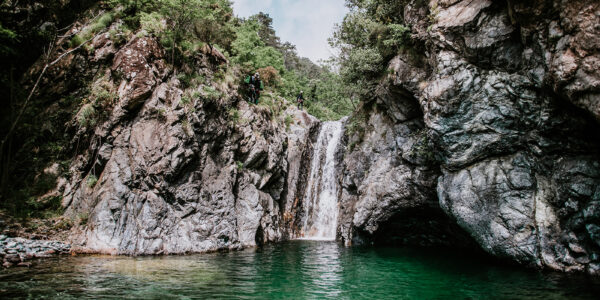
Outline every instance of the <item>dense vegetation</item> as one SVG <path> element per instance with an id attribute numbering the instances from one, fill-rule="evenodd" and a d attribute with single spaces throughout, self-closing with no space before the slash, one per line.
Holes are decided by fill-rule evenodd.
<path id="1" fill-rule="evenodd" d="M 129 30 L 134 31 L 141 27 L 141 33 L 154 35 L 160 38 L 162 44 L 170 54 L 172 64 L 178 65 L 186 62 L 186 57 L 190 57 L 207 45 L 214 47 L 222 53 L 234 64 L 230 67 L 239 68 L 247 75 L 259 71 L 266 84 L 267 92 L 276 98 L 283 97 L 293 102 L 299 91 L 304 91 L 306 100 L 305 105 L 308 112 L 324 120 L 337 119 L 349 114 L 355 106 L 350 99 L 339 76 L 326 66 L 319 66 L 305 58 L 299 57 L 294 46 L 288 42 L 282 43 L 272 27 L 272 20 L 268 14 L 260 13 L 246 19 L 234 18 L 230 1 L 224 0 L 162 0 L 158 1 L 136 0 L 112 0 L 108 3 L 116 9 L 123 7 L 123 11 L 114 15 L 125 20 Z M 81 37 L 75 42 L 80 42 L 86 38 Z"/>
<path id="2" fill-rule="evenodd" d="M 304 91 L 306 111 L 323 120 L 338 119 L 355 111 L 359 100 L 367 99 L 378 80 L 386 73 L 385 62 L 399 52 L 411 50 L 410 30 L 402 21 L 403 1 L 379 0 L 346 0 L 351 11 L 337 28 L 329 43 L 339 50 L 339 57 L 317 65 L 308 59 L 299 56 L 294 45 L 280 40 L 272 26 L 273 19 L 263 12 L 245 19 L 235 17 L 230 0 L 107 0 L 103 1 L 73 0 L 68 4 L 75 8 L 61 16 L 65 8 L 60 2 L 49 1 L 39 20 L 50 19 L 56 22 L 51 26 L 28 24 L 37 30 L 27 30 L 9 17 L 2 17 L 7 22 L 0 25 L 0 54 L 4 71 L 0 74 L 0 85 L 8 94 L 2 116 L 0 155 L 0 205 L 17 215 L 28 216 L 48 209 L 60 213 L 60 197 L 51 197 L 40 203 L 39 197 L 55 185 L 56 176 L 41 172 L 52 162 L 58 163 L 60 174 L 68 173 L 68 166 L 79 149 L 72 146 L 73 131 L 91 130 L 107 112 L 116 95 L 103 85 L 102 81 L 87 83 L 89 90 L 86 95 L 70 95 L 60 99 L 36 96 L 28 100 L 35 78 L 23 76 L 37 58 L 51 57 L 51 51 L 94 51 L 88 43 L 96 34 L 108 32 L 116 46 L 122 45 L 134 35 L 156 36 L 167 53 L 167 59 L 185 88 L 205 84 L 207 79 L 190 67 L 196 55 L 215 49 L 229 61 L 212 80 L 241 83 L 244 76 L 260 71 L 266 89 L 259 104 L 270 108 L 286 106 L 282 101 L 293 104 L 299 91 Z M 51 47 L 75 20 L 84 20 L 83 29 L 68 39 L 66 45 L 57 50 Z M 10 12 L 19 3 L 9 1 L 0 6 L 2 16 L 12 16 Z M 73 122 L 77 125 L 70 131 L 56 130 L 50 124 L 64 125 Z M 210 96 L 217 99 L 221 92 L 208 85 L 202 89 Z M 349 128 L 359 128 L 361 118 L 353 118 Z M 185 95 L 181 102 L 187 101 L 194 95 Z M 29 43 L 34 43 L 36 50 L 30 50 Z M 284 118 L 287 125 L 290 118 Z"/>
<path id="3" fill-rule="evenodd" d="M 235 62 L 241 65 L 249 72 L 257 68 L 269 84 L 269 88 L 278 95 L 293 101 L 299 91 L 303 91 L 307 100 L 305 104 L 308 112 L 324 120 L 338 119 L 350 113 L 354 109 L 354 105 L 348 96 L 339 75 L 335 73 L 327 66 L 318 66 L 308 59 L 298 56 L 294 45 L 288 42 L 282 43 L 272 27 L 272 20 L 268 14 L 260 13 L 247 19 L 236 20 L 240 23 L 236 30 L 237 38 L 233 43 L 231 51 Z M 275 72 L 269 71 L 269 67 L 273 68 Z"/>
<path id="4" fill-rule="evenodd" d="M 367 97 L 378 80 L 386 71 L 387 61 L 402 51 L 411 51 L 413 45 L 410 36 L 410 27 L 404 24 L 403 13 L 404 6 L 406 1 L 390 0 L 346 0 L 346 5 L 350 8 L 350 12 L 346 15 L 342 23 L 336 26 L 334 34 L 330 39 L 330 44 L 335 48 L 339 49 L 340 53 L 336 60 L 340 67 L 340 73 L 342 80 L 349 90 L 349 94 L 363 99 Z"/>
<path id="5" fill-rule="evenodd" d="M 283 99 L 293 104 L 299 91 L 304 91 L 306 111 L 323 120 L 338 119 L 353 112 L 356 104 L 340 75 L 329 66 L 316 64 L 298 55 L 294 45 L 281 41 L 275 32 L 269 15 L 261 13 L 245 19 L 235 17 L 229 0 L 106 0 L 102 1 L 72 0 L 68 5 L 77 4 L 68 15 L 50 26 L 30 25 L 37 30 L 20 29 L 18 20 L 0 25 L 0 55 L 5 63 L 0 79 L 3 90 L 9 90 L 8 110 L 2 112 L 2 145 L 0 149 L 1 169 L 0 188 L 0 205 L 13 214 L 24 217 L 39 215 L 40 210 L 60 213 L 60 197 L 52 197 L 40 202 L 39 197 L 55 186 L 57 176 L 41 172 L 53 162 L 58 162 L 58 174 L 66 174 L 72 158 L 82 149 L 73 146 L 72 140 L 77 131 L 87 130 L 89 137 L 93 132 L 93 127 L 107 114 L 116 95 L 100 81 L 78 83 L 88 87 L 86 94 L 69 95 L 60 99 L 40 93 L 28 100 L 37 74 L 23 75 L 36 60 L 46 64 L 51 56 L 67 51 L 86 51 L 93 54 L 89 41 L 99 33 L 108 33 L 116 46 L 121 46 L 134 35 L 156 36 L 167 53 L 167 59 L 185 88 L 207 83 L 205 78 L 190 66 L 195 55 L 216 49 L 230 62 L 221 68 L 215 78 L 209 79 L 241 83 L 244 76 L 259 71 L 266 84 L 260 106 L 281 107 Z M 65 10 L 65 3 L 58 1 L 48 1 L 46 14 L 39 17 L 40 23 Z M 52 48 L 71 26 L 76 19 L 83 23 L 82 30 L 70 37 L 58 48 Z M 1 6 L 2 13 L 8 15 L 15 11 L 19 1 L 8 1 Z M 209 86 L 204 87 L 205 92 L 218 98 L 220 92 Z M 34 40 L 37 49 L 35 53 L 28 50 L 28 46 Z M 64 131 L 64 124 L 76 124 L 71 127 Z M 183 102 L 193 95 L 182 97 Z M 91 142 L 83 139 L 82 144 Z"/>
<path id="6" fill-rule="evenodd" d="M 60 157 L 64 141 L 68 139 L 63 132 L 50 131 L 45 125 L 51 121 L 62 122 L 71 118 L 54 110 L 47 110 L 50 104 L 47 99 L 39 97 L 31 97 L 31 101 L 27 101 L 31 86 L 23 84 L 24 74 L 37 59 L 57 50 L 49 47 L 64 32 L 63 28 L 69 26 L 86 10 L 96 3 L 91 0 L 72 0 L 67 4 L 63 1 L 44 1 L 44 6 L 35 5 L 34 1 L 7 1 L 0 2 L 0 87 L 4 95 L 0 99 L 2 107 L 0 111 L 0 207 L 8 208 L 11 214 L 25 216 L 49 209 L 56 210 L 60 207 L 60 199 L 54 198 L 44 202 L 37 202 L 33 196 L 42 194 L 55 186 L 56 179 L 51 176 L 39 176 L 39 171 L 46 167 L 49 160 L 57 161 L 62 167 L 66 165 Z M 53 99 L 54 103 L 62 105 L 64 99 Z"/>

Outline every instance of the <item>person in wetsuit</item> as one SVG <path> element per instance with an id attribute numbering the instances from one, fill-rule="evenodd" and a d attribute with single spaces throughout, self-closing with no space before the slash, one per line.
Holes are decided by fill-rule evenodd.
<path id="1" fill-rule="evenodd" d="M 257 72 L 252 76 L 251 77 L 249 82 L 250 88 L 250 102 L 256 104 L 258 104 L 258 100 L 260 96 L 260 92 L 262 89 L 261 83 L 260 76 L 258 72 Z"/>
<path id="2" fill-rule="evenodd" d="M 304 97 L 303 96 L 303 91 L 300 91 L 300 92 L 297 97 L 298 109 L 302 110 L 303 108 Z"/>

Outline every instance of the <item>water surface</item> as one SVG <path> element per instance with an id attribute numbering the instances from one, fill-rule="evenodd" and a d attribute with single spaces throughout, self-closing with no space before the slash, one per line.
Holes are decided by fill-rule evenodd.
<path id="1" fill-rule="evenodd" d="M 334 242 L 312 241 L 292 241 L 284 243 L 234 252 L 186 256 L 142 257 L 80 256 L 39 260 L 33 268 L 14 268 L 0 271 L 0 298 L 18 297 L 23 298 L 68 298 L 191 299 L 223 298 L 254 299 L 317 299 L 326 298 L 343 299 L 597 299 L 600 294 L 599 281 L 586 276 L 545 273 L 502 264 L 475 256 L 451 252 L 443 249 L 344 247 Z"/>

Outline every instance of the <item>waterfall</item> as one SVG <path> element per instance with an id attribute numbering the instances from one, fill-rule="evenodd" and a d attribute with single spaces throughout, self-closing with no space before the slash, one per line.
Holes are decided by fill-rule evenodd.
<path id="1" fill-rule="evenodd" d="M 302 238 L 314 240 L 335 240 L 336 234 L 338 211 L 337 199 L 338 193 L 338 185 L 336 175 L 336 169 L 335 154 L 339 144 L 343 128 L 341 121 L 329 121 L 322 124 L 316 144 L 314 146 L 309 177 L 304 197 L 303 206 L 305 214 L 303 219 Z"/>

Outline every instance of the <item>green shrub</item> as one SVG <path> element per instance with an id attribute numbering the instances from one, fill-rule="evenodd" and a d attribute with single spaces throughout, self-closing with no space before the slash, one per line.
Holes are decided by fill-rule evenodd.
<path id="1" fill-rule="evenodd" d="M 276 49 L 270 46 L 267 46 L 258 33 L 261 28 L 260 24 L 255 20 L 250 19 L 242 23 L 236 30 L 236 39 L 232 44 L 232 54 L 234 55 L 233 60 L 247 68 L 257 70 L 255 69 L 264 68 L 270 66 L 277 70 L 280 74 L 285 71 L 283 55 Z"/>
<path id="2" fill-rule="evenodd" d="M 70 47 L 73 48 L 78 46 L 93 37 L 93 35 L 108 27 L 114 20 L 114 14 L 111 12 L 106 12 L 92 23 L 84 28 L 76 35 L 71 39 L 70 43 Z"/>
<path id="3" fill-rule="evenodd" d="M 95 99 L 96 106 L 106 106 L 111 105 L 118 99 L 118 95 L 114 92 L 111 91 L 111 83 L 104 79 L 96 81 L 93 85 L 91 94 L 91 98 Z"/>
<path id="4" fill-rule="evenodd" d="M 104 14 L 99 18 L 94 23 L 89 26 L 89 32 L 92 33 L 96 33 L 106 28 L 113 22 L 114 18 L 114 14 L 112 12 L 108 12 Z"/>
<path id="5" fill-rule="evenodd" d="M 73 223 L 72 220 L 64 217 L 62 218 L 54 224 L 54 228 L 60 230 L 67 230 L 73 227 Z"/>
<path id="6" fill-rule="evenodd" d="M 321 120 L 337 120 L 342 117 L 341 116 L 322 104 L 322 103 L 310 101 L 311 100 L 305 100 L 304 105 L 305 103 L 306 110 L 308 113 L 316 117 Z"/>
<path id="7" fill-rule="evenodd" d="M 77 116 L 77 120 L 80 126 L 83 127 L 94 126 L 96 123 L 95 117 L 96 113 L 96 111 L 92 104 L 88 103 L 88 104 L 83 105 L 79 112 Z"/>
<path id="8" fill-rule="evenodd" d="M 373 77 L 380 73 L 384 66 L 382 55 L 374 48 L 358 48 L 352 50 L 349 55 L 347 62 L 342 67 L 340 71 L 341 74 L 344 79 L 349 82 L 356 82 L 366 77 Z"/>
<path id="9" fill-rule="evenodd" d="M 231 120 L 235 124 L 237 124 L 239 122 L 240 118 L 240 113 L 238 109 L 234 108 L 230 108 L 228 112 L 228 114 Z"/>
<path id="10" fill-rule="evenodd" d="M 186 106 L 191 103 L 191 100 L 189 96 L 185 95 L 183 95 L 180 100 L 180 104 L 183 106 Z"/>
<path id="11" fill-rule="evenodd" d="M 127 40 L 131 32 L 127 25 L 120 23 L 113 27 L 115 28 L 109 30 L 109 34 L 110 38 L 116 46 L 118 46 L 124 44 Z"/>
<path id="12" fill-rule="evenodd" d="M 99 91 L 98 92 L 95 96 L 96 96 L 96 100 L 100 103 L 98 104 L 108 104 L 113 102 L 118 98 L 117 94 L 109 91 L 105 89 L 103 89 Z"/>
<path id="13" fill-rule="evenodd" d="M 182 88 L 196 87 L 201 84 L 203 84 L 206 82 L 206 78 L 202 75 L 193 73 L 192 74 L 180 73 L 177 76 L 177 78 L 180 82 L 182 84 Z"/>
<path id="14" fill-rule="evenodd" d="M 157 110 L 157 112 L 158 118 L 163 120 L 166 119 L 166 110 L 163 108 L 161 108 Z"/>
<path id="15" fill-rule="evenodd" d="M 79 213 L 77 217 L 79 225 L 85 226 L 87 223 L 89 218 L 89 214 L 86 212 L 82 213 Z"/>
<path id="16" fill-rule="evenodd" d="M 71 48 L 74 48 L 82 44 L 84 41 L 80 35 L 76 35 L 74 36 L 73 36 L 69 44 L 70 49 Z"/>
<path id="17" fill-rule="evenodd" d="M 98 182 L 98 178 L 93 174 L 89 174 L 86 183 L 89 188 L 93 188 L 96 184 Z"/>
<path id="18" fill-rule="evenodd" d="M 218 100 L 222 97 L 222 93 L 216 90 L 214 87 L 210 86 L 203 86 L 203 88 L 204 96 L 205 96 L 207 100 L 214 102 Z"/>
<path id="19" fill-rule="evenodd" d="M 19 41 L 19 36 L 13 31 L 9 29 L 5 28 L 0 23 L 0 56 L 9 56 L 15 54 L 16 50 L 15 44 Z"/>
<path id="20" fill-rule="evenodd" d="M 236 164 L 238 171 L 242 171 L 244 167 L 244 164 L 240 161 L 236 161 Z"/>
<path id="21" fill-rule="evenodd" d="M 179 43 L 179 47 L 180 45 L 182 51 L 185 52 L 194 51 L 195 47 L 194 43 L 192 41 L 188 40 L 183 40 Z"/>
<path id="22" fill-rule="evenodd" d="M 187 74 L 183 73 L 179 73 L 178 75 L 177 73 L 177 78 L 180 82 L 181 83 L 183 88 L 186 88 L 190 86 L 191 80 L 191 76 L 190 76 Z"/>
<path id="23" fill-rule="evenodd" d="M 284 122 L 286 127 L 286 131 L 289 131 L 291 123 L 293 122 L 293 117 L 291 115 L 287 114 L 284 119 Z"/>
<path id="24" fill-rule="evenodd" d="M 163 23 L 162 18 L 160 14 L 156 12 L 150 13 L 140 13 L 140 23 L 141 29 L 149 34 L 154 34 L 152 35 L 159 36 L 166 31 L 166 24 Z"/>
<path id="25" fill-rule="evenodd" d="M 426 164 L 432 164 L 436 162 L 436 154 L 434 145 L 432 141 L 430 140 L 426 130 L 423 130 L 417 133 L 417 140 L 412 146 L 408 155 L 413 157 L 422 159 Z"/>
<path id="26" fill-rule="evenodd" d="M 357 144 L 363 139 L 366 127 L 367 122 L 368 122 L 366 113 L 360 110 L 353 114 L 350 118 L 347 126 L 346 127 L 346 135 L 351 137 L 357 133 L 358 137 Z"/>

